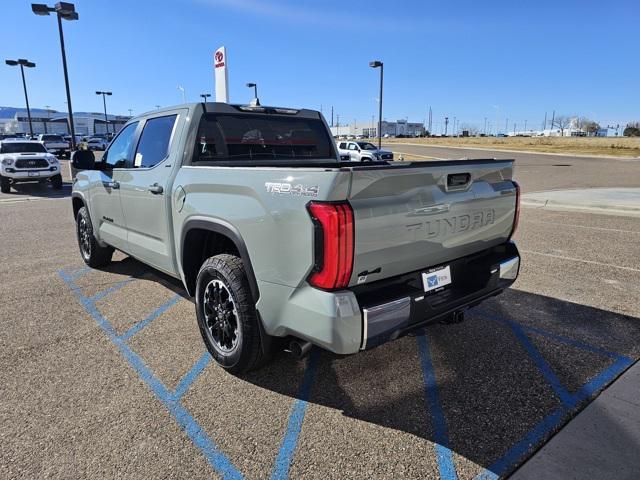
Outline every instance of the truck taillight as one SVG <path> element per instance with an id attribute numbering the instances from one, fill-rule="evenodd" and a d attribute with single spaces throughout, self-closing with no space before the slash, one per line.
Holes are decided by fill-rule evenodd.
<path id="1" fill-rule="evenodd" d="M 515 209 L 514 220 L 511 232 L 508 239 L 511 239 L 515 233 L 517 229 L 519 222 L 520 211 L 521 193 L 521 188 L 517 182 L 513 181 L 516 191 L 516 202 Z"/>
<path id="2" fill-rule="evenodd" d="M 353 270 L 354 242 L 354 229 L 353 212 L 351 206 L 347 202 L 335 203 L 312 202 L 307 206 L 313 221 L 315 230 L 314 235 L 315 266 L 307 281 L 313 286 L 322 289 L 332 289 L 343 288 L 348 285 Z"/>

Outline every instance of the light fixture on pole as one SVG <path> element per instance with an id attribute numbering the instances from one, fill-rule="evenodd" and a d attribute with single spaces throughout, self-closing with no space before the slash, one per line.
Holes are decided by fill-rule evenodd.
<path id="1" fill-rule="evenodd" d="M 25 97 L 26 106 L 27 110 L 29 127 L 30 132 L 30 136 L 33 137 L 34 135 L 31 116 L 29 103 L 27 91 L 26 82 L 24 72 L 24 67 L 31 68 L 35 68 L 36 64 L 25 59 L 19 59 L 17 60 L 5 60 L 5 63 L 10 66 L 20 66 Z"/>
<path id="2" fill-rule="evenodd" d="M 207 98 L 211 97 L 211 94 L 207 93 L 204 93 L 199 95 L 203 98 L 203 102 L 205 103 L 207 102 Z"/>
<path id="3" fill-rule="evenodd" d="M 259 106 L 260 104 L 258 96 L 257 87 L 257 83 L 246 83 L 246 86 L 249 88 L 253 88 L 254 90 L 254 100 L 252 101 L 252 105 Z"/>
<path id="4" fill-rule="evenodd" d="M 368 63 L 371 68 L 380 68 L 380 84 L 379 103 L 379 107 L 378 134 L 378 149 L 381 149 L 381 141 L 382 119 L 382 113 L 383 91 L 383 62 L 375 60 Z"/>
<path id="5" fill-rule="evenodd" d="M 57 2 L 54 7 L 50 7 L 45 4 L 31 4 L 32 11 L 37 15 L 46 16 L 50 15 L 50 13 L 55 12 L 57 17 L 58 26 L 64 73 L 68 110 L 69 126 L 71 133 L 70 148 L 72 151 L 76 149 L 75 134 L 75 130 L 73 120 L 73 112 L 69 84 L 64 39 L 62 25 L 62 19 L 70 21 L 74 20 L 78 20 L 79 16 L 75 9 L 74 4 L 66 2 Z"/>
<path id="6" fill-rule="evenodd" d="M 96 95 L 102 95 L 103 99 L 104 114 L 105 128 L 107 134 L 109 133 L 108 124 L 108 119 L 106 105 L 106 96 L 111 96 L 113 92 L 103 91 L 95 91 Z M 112 133 L 115 133 L 115 125 L 114 128 L 114 132 Z"/>

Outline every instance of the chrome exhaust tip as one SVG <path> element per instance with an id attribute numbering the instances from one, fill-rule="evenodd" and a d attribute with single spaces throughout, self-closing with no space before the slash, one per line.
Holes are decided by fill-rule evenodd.
<path id="1" fill-rule="evenodd" d="M 297 340 L 292 340 L 289 345 L 289 352 L 297 359 L 302 359 L 310 352 L 312 347 L 312 343 L 307 341 Z"/>

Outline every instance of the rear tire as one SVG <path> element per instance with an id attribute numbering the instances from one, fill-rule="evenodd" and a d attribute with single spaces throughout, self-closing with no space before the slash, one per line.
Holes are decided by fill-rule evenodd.
<path id="1" fill-rule="evenodd" d="M 246 273 L 241 258 L 227 254 L 220 254 L 207 259 L 200 269 L 196 283 L 196 312 L 199 329 L 208 351 L 219 365 L 232 374 L 238 374 L 256 369 L 265 363 L 269 357 L 263 352 L 259 321 Z"/>
<path id="2" fill-rule="evenodd" d="M 8 177 L 0 176 L 0 192 L 3 193 L 10 193 L 10 180 Z"/>
<path id="3" fill-rule="evenodd" d="M 50 178 L 51 184 L 53 189 L 56 190 L 61 190 L 63 186 L 63 183 L 62 176 L 59 174 Z"/>
<path id="4" fill-rule="evenodd" d="M 81 255 L 85 263 L 92 268 L 97 268 L 110 264 L 114 250 L 112 247 L 103 247 L 99 245 L 93 233 L 93 229 L 87 208 L 84 206 L 80 208 L 76 217 L 76 232 Z"/>

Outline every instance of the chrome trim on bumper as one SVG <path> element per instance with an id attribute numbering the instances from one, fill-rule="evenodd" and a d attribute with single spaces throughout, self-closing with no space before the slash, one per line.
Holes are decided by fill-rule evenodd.
<path id="1" fill-rule="evenodd" d="M 401 329 L 404 326 L 406 326 L 410 318 L 411 308 L 411 297 L 405 297 L 391 302 L 363 309 L 363 334 L 361 350 L 366 349 L 368 339 L 378 336 L 378 335 Z"/>
<path id="2" fill-rule="evenodd" d="M 510 259 L 500 263 L 499 268 L 499 278 L 507 280 L 515 280 L 518 275 L 520 263 L 520 257 L 514 257 Z"/>

